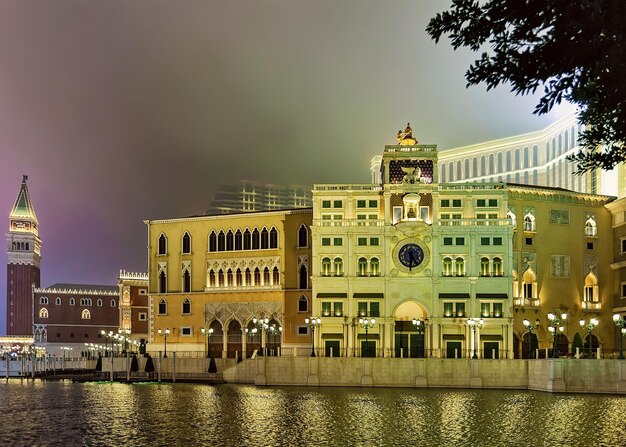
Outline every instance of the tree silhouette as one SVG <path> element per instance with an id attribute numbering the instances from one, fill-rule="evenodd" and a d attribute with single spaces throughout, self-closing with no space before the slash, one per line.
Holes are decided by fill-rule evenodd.
<path id="1" fill-rule="evenodd" d="M 577 163 L 577 174 L 597 168 L 609 169 L 626 160 L 626 11 L 623 2 L 612 0 L 574 1 L 553 0 L 531 1 L 505 0 L 454 0 L 450 10 L 438 14 L 429 21 L 426 31 L 437 43 L 443 34 L 449 35 L 453 48 L 466 47 L 475 52 L 482 51 L 481 56 L 471 64 L 465 74 L 468 86 L 485 83 L 488 90 L 502 83 L 509 83 L 514 93 L 524 95 L 543 87 L 543 95 L 535 109 L 534 114 L 545 114 L 564 99 L 577 106 L 579 123 L 586 126 L 580 135 L 581 151 L 566 158 Z"/>

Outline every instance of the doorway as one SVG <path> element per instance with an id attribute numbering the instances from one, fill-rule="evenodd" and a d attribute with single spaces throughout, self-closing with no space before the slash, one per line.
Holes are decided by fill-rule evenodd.
<path id="1" fill-rule="evenodd" d="M 498 359 L 499 357 L 499 343 L 497 342 L 489 342 L 485 341 L 483 344 L 483 358 L 486 359 Z"/>
<path id="2" fill-rule="evenodd" d="M 325 357 L 340 357 L 340 341 L 338 340 L 326 340 L 325 343 Z"/>

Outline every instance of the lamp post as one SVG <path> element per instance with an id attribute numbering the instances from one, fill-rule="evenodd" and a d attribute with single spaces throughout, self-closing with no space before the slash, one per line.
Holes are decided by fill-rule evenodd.
<path id="1" fill-rule="evenodd" d="M 365 336 L 366 334 L 365 341 L 366 345 L 365 346 L 365 357 L 370 357 L 369 353 L 368 334 L 369 328 L 374 326 L 376 322 L 377 321 L 373 318 L 370 319 L 366 318 L 359 318 L 359 325 L 365 329 Z"/>
<path id="2" fill-rule="evenodd" d="M 113 345 L 113 337 L 114 335 L 112 331 L 106 332 L 105 330 L 101 330 L 101 335 L 104 336 L 105 340 L 105 347 L 104 354 L 105 358 L 107 356 L 108 346 L 108 341 L 110 338 L 111 342 L 111 355 L 112 357 Z"/>
<path id="3" fill-rule="evenodd" d="M 529 320 L 525 319 L 524 318 L 523 323 L 524 327 L 526 328 L 529 334 L 529 342 L 528 355 L 528 359 L 532 359 L 533 358 L 532 351 L 532 345 L 533 345 L 532 341 L 533 331 L 537 329 L 538 328 L 540 324 L 540 320 L 536 318 L 534 326 Z"/>
<path id="4" fill-rule="evenodd" d="M 305 318 L 305 323 L 311 328 L 312 334 L 312 344 L 311 357 L 315 357 L 316 356 L 314 348 L 314 344 L 315 340 L 314 335 L 315 329 L 319 327 L 321 324 L 321 318 L 319 317 L 313 317 L 309 318 Z"/>
<path id="5" fill-rule="evenodd" d="M 66 364 L 66 354 L 67 352 L 72 350 L 72 348 L 71 347 L 67 347 L 63 346 L 59 348 L 63 351 L 63 370 L 65 370 Z"/>
<path id="6" fill-rule="evenodd" d="M 598 326 L 599 322 L 596 318 L 591 318 L 588 323 L 583 319 L 582 318 L 579 322 L 581 328 L 586 329 L 588 333 L 589 343 L 589 355 L 591 358 L 591 351 L 592 347 L 591 342 L 591 336 L 594 329 Z"/>
<path id="7" fill-rule="evenodd" d="M 426 320 L 422 320 L 414 318 L 412 321 L 412 323 L 416 330 L 418 334 L 423 334 L 425 333 L 426 325 Z M 419 351 L 417 356 L 419 357 Z M 425 353 L 423 357 L 426 357 Z"/>
<path id="8" fill-rule="evenodd" d="M 245 328 L 245 332 L 250 338 L 250 342 L 252 346 L 253 343 L 255 334 L 258 332 L 258 329 L 255 327 L 251 329 Z M 245 353 L 244 354 L 245 356 Z"/>
<path id="9" fill-rule="evenodd" d="M 484 324 L 484 320 L 482 319 L 473 318 L 469 318 L 467 322 L 468 326 L 472 329 L 473 333 L 474 343 L 474 350 L 473 354 L 472 359 L 478 359 L 477 350 L 477 339 L 476 334 L 477 330 L 481 328 Z"/>
<path id="10" fill-rule="evenodd" d="M 164 339 L 164 354 L 163 358 L 167 358 L 167 337 L 168 337 L 170 333 L 170 329 L 168 328 L 166 328 L 163 332 L 159 327 L 158 331 L 159 335 L 163 335 Z"/>
<path id="11" fill-rule="evenodd" d="M 204 328 L 201 328 L 202 335 L 206 333 L 207 337 L 207 346 L 206 357 L 209 358 L 210 356 L 209 352 L 210 350 L 210 338 L 214 331 L 214 329 L 213 328 L 209 328 L 208 330 Z"/>
<path id="12" fill-rule="evenodd" d="M 618 358 L 620 359 L 624 359 L 623 350 L 623 338 L 625 333 L 626 335 L 626 322 L 621 314 L 614 314 L 613 316 L 613 320 L 616 326 L 620 328 L 620 353 Z"/>
<path id="13" fill-rule="evenodd" d="M 122 328 L 118 329 L 118 335 L 120 339 L 124 341 L 124 345 L 123 354 L 125 354 L 127 350 L 128 344 L 128 343 L 130 339 L 131 330 L 129 329 L 120 329 Z"/>
<path id="14" fill-rule="evenodd" d="M 564 328 L 563 324 L 567 321 L 567 313 L 561 313 L 560 316 L 551 312 L 547 314 L 548 324 L 548 330 L 553 338 L 553 347 L 552 358 L 559 358 L 559 353 L 556 347 L 556 338 L 558 333 L 564 333 Z"/>
<path id="15" fill-rule="evenodd" d="M 267 324 L 269 323 L 269 319 L 267 318 L 253 318 L 252 322 L 257 330 L 254 332 L 259 334 L 259 344 L 258 355 L 261 356 L 263 355 L 262 348 L 262 331 Z"/>

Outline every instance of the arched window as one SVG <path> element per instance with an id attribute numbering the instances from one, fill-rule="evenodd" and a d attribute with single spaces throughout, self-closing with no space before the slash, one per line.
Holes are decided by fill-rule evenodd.
<path id="1" fill-rule="evenodd" d="M 100 307 L 104 304 L 103 303 L 102 299 L 98 299 L 97 302 L 97 306 Z"/>
<path id="2" fill-rule="evenodd" d="M 298 301 L 298 312 L 308 312 L 308 301 L 307 297 L 303 295 L 300 298 Z"/>
<path id="3" fill-rule="evenodd" d="M 529 154 L 529 149 L 528 147 L 524 147 L 523 150 L 523 168 L 525 168 L 525 169 L 530 167 Z"/>
<path id="4" fill-rule="evenodd" d="M 595 302 L 599 301 L 598 286 L 598 282 L 597 278 L 594 274 L 590 272 L 585 278 L 584 293 L 584 301 L 589 302 Z"/>
<path id="5" fill-rule="evenodd" d="M 538 185 L 538 173 L 537 169 L 534 169 L 533 172 L 533 179 L 532 184 L 534 185 Z"/>
<path id="6" fill-rule="evenodd" d="M 243 234 L 243 249 L 246 250 L 250 250 L 251 248 L 251 234 L 249 230 L 247 229 L 246 229 Z"/>
<path id="7" fill-rule="evenodd" d="M 216 283 L 216 277 L 215 272 L 212 268 L 209 272 L 209 287 L 213 288 L 218 286 Z"/>
<path id="8" fill-rule="evenodd" d="M 231 230 L 228 230 L 227 234 L 226 232 L 226 251 L 233 251 L 234 249 L 234 238 L 233 233 Z"/>
<path id="9" fill-rule="evenodd" d="M 268 267 L 265 267 L 263 273 L 263 282 L 265 286 L 270 285 L 270 271 Z"/>
<path id="10" fill-rule="evenodd" d="M 449 257 L 445 257 L 443 258 L 442 269 L 442 275 L 445 276 L 452 276 L 452 259 Z"/>
<path id="11" fill-rule="evenodd" d="M 274 267 L 272 271 L 272 281 L 273 285 L 279 285 L 280 283 L 280 275 L 278 267 Z"/>
<path id="12" fill-rule="evenodd" d="M 81 318 L 84 319 L 91 319 L 91 315 L 89 310 L 88 309 L 84 309 L 81 314 Z"/>
<path id="13" fill-rule="evenodd" d="M 464 178 L 467 179 L 470 177 L 470 163 L 469 159 L 466 159 L 464 163 Z"/>
<path id="14" fill-rule="evenodd" d="M 524 231 L 535 231 L 535 219 L 533 215 L 531 214 L 526 214 L 524 217 Z"/>
<path id="15" fill-rule="evenodd" d="M 42 304 L 46 304 L 47 306 L 48 302 L 48 297 L 40 297 L 39 303 Z"/>
<path id="16" fill-rule="evenodd" d="M 564 150 L 566 153 L 569 149 L 569 143 L 568 132 L 567 129 L 564 133 Z"/>
<path id="17" fill-rule="evenodd" d="M 164 271 L 161 271 L 159 274 L 159 293 L 166 293 L 167 291 L 167 286 L 166 275 Z"/>
<path id="18" fill-rule="evenodd" d="M 340 257 L 336 257 L 334 260 L 334 275 L 337 276 L 343 276 L 343 261 Z"/>
<path id="19" fill-rule="evenodd" d="M 490 154 L 489 157 L 489 175 L 493 175 L 494 173 L 494 158 L 493 154 Z"/>
<path id="20" fill-rule="evenodd" d="M 358 259 L 357 276 L 366 276 L 367 272 L 367 259 L 363 257 L 362 257 Z"/>
<path id="21" fill-rule="evenodd" d="M 370 259 L 370 276 L 379 276 L 380 272 L 380 266 L 379 259 L 375 257 Z"/>
<path id="22" fill-rule="evenodd" d="M 441 167 L 441 172 L 440 181 L 441 183 L 445 183 L 446 181 L 446 167 L 444 162 Z"/>
<path id="23" fill-rule="evenodd" d="M 167 313 L 167 303 L 165 299 L 161 299 L 159 302 L 158 309 L 158 314 L 161 315 L 166 315 Z"/>
<path id="24" fill-rule="evenodd" d="M 245 273 L 245 284 L 246 286 L 250 286 L 253 285 L 252 282 L 252 274 L 250 269 L 248 268 L 246 268 Z"/>
<path id="25" fill-rule="evenodd" d="M 255 228 L 252 233 L 252 249 L 259 249 L 260 245 L 259 236 L 260 236 L 259 232 L 257 228 Z"/>
<path id="26" fill-rule="evenodd" d="M 322 259 L 322 263 L 321 276 L 330 276 L 331 264 L 331 260 L 327 257 Z"/>
<path id="27" fill-rule="evenodd" d="M 39 312 L 39 318 L 49 318 L 49 313 L 47 309 L 45 308 L 41 308 Z"/>
<path id="28" fill-rule="evenodd" d="M 515 170 L 519 170 L 520 168 L 520 151 L 519 149 L 515 149 L 514 154 L 514 166 Z"/>
<path id="29" fill-rule="evenodd" d="M 532 151 L 532 165 L 533 167 L 537 167 L 538 165 L 538 146 L 536 145 L 534 145 Z"/>
<path id="30" fill-rule="evenodd" d="M 185 298 L 182 303 L 182 314 L 187 315 L 191 314 L 191 303 L 189 299 L 190 298 Z"/>
<path id="31" fill-rule="evenodd" d="M 454 169 L 453 164 L 451 161 L 448 166 L 449 172 L 449 177 L 448 181 L 452 182 L 453 180 L 454 182 Z"/>
<path id="32" fill-rule="evenodd" d="M 497 157 L 497 173 L 502 173 L 503 169 L 503 162 L 502 153 L 500 152 L 498 152 Z"/>
<path id="33" fill-rule="evenodd" d="M 501 258 L 495 257 L 492 262 L 493 268 L 493 273 L 492 271 L 493 276 L 499 277 L 503 276 L 502 262 Z"/>
<path id="34" fill-rule="evenodd" d="M 256 286 L 260 286 L 261 284 L 261 273 L 259 268 L 257 266 L 254 271 L 254 282 Z"/>
<path id="35" fill-rule="evenodd" d="M 481 176 L 485 176 L 487 174 L 486 167 L 486 161 L 485 156 L 481 156 L 480 163 L 480 170 Z"/>
<path id="36" fill-rule="evenodd" d="M 489 276 L 489 259 L 485 257 L 482 257 L 480 261 L 480 276 Z"/>
<path id="37" fill-rule="evenodd" d="M 222 229 L 220 231 L 217 238 L 218 240 L 218 251 L 225 251 L 225 235 Z"/>
<path id="38" fill-rule="evenodd" d="M 235 281 L 236 287 L 242 287 L 243 285 L 243 277 L 242 272 L 240 268 L 237 268 L 236 272 L 235 273 Z"/>
<path id="39" fill-rule="evenodd" d="M 455 272 L 456 276 L 465 276 L 465 260 L 461 257 L 457 257 L 455 260 Z"/>
<path id="40" fill-rule="evenodd" d="M 182 239 L 182 253 L 185 254 L 190 254 L 191 252 L 191 240 L 190 236 L 188 232 L 185 232 Z"/>
<path id="41" fill-rule="evenodd" d="M 221 268 L 218 272 L 218 278 L 219 286 L 221 287 L 225 287 L 227 286 L 224 274 L 224 272 Z"/>
<path id="42" fill-rule="evenodd" d="M 514 270 L 512 270 L 513 286 L 513 296 L 517 298 L 519 295 L 519 286 L 517 272 Z"/>
<path id="43" fill-rule="evenodd" d="M 308 247 L 308 232 L 307 228 L 303 223 L 298 230 L 298 246 L 299 248 L 303 248 Z"/>
<path id="44" fill-rule="evenodd" d="M 462 165 L 460 160 L 458 160 L 456 164 L 457 180 L 461 180 L 463 179 L 462 172 Z"/>
<path id="45" fill-rule="evenodd" d="M 234 279 L 232 269 L 229 268 L 226 273 L 226 281 L 227 287 L 232 288 L 234 284 Z"/>
<path id="46" fill-rule="evenodd" d="M 166 255 L 167 251 L 167 243 L 166 238 L 164 234 L 161 234 L 158 241 L 158 254 L 161 255 Z"/>
<path id="47" fill-rule="evenodd" d="M 516 218 L 515 214 L 511 211 L 509 210 L 507 213 L 507 219 L 508 217 L 511 221 L 511 224 L 514 228 L 516 225 Z"/>
<path id="48" fill-rule="evenodd" d="M 69 305 L 73 305 L 71 306 L 75 305 L 75 300 L 72 296 L 69 301 Z"/>
<path id="49" fill-rule="evenodd" d="M 523 298 L 528 300 L 536 298 L 537 294 L 536 280 L 536 276 L 533 270 L 529 268 L 524 273 L 522 276 L 522 288 Z"/>
<path id="50" fill-rule="evenodd" d="M 597 236 L 597 226 L 594 219 L 590 217 L 586 222 L 585 225 L 585 236 L 588 236 L 593 237 Z"/>
<path id="51" fill-rule="evenodd" d="M 478 159 L 475 157 L 473 157 L 472 162 L 472 177 L 478 177 Z"/>
<path id="52" fill-rule="evenodd" d="M 266 228 L 263 228 L 261 232 L 261 243 L 260 245 L 261 249 L 268 249 L 269 247 L 269 237 L 268 232 Z"/>
<path id="53" fill-rule="evenodd" d="M 558 136 L 558 155 L 560 156 L 562 153 L 562 136 L 560 133 Z"/>
<path id="54" fill-rule="evenodd" d="M 191 292 L 191 279 L 190 274 L 188 270 L 185 270 L 183 274 L 183 293 L 187 293 Z"/>
<path id="55" fill-rule="evenodd" d="M 209 252 L 216 252 L 217 250 L 217 237 L 215 231 L 211 231 L 210 235 L 209 236 Z"/>
<path id="56" fill-rule="evenodd" d="M 241 230 L 238 229 L 235 233 L 234 240 L 235 246 L 235 250 L 238 251 L 242 250 L 243 244 L 242 235 Z"/>
<path id="57" fill-rule="evenodd" d="M 511 167 L 511 154 L 509 149 L 506 153 L 505 157 L 505 161 L 506 171 L 509 172 L 512 170 Z"/>
<path id="58" fill-rule="evenodd" d="M 61 305 L 62 303 L 62 301 L 60 297 L 57 297 L 55 300 L 55 305 Z"/>
<path id="59" fill-rule="evenodd" d="M 112 299 L 111 302 L 111 307 L 116 307 L 116 300 Z"/>
<path id="60" fill-rule="evenodd" d="M 299 270 L 299 288 L 302 289 L 308 289 L 308 270 L 306 266 L 302 264 Z M 328 260 L 328 264 L 330 267 L 330 260 Z"/>
<path id="61" fill-rule="evenodd" d="M 269 236 L 270 242 L 269 240 L 270 245 L 269 248 L 272 249 L 277 249 L 278 247 L 278 231 L 273 226 L 270 232 Z"/>

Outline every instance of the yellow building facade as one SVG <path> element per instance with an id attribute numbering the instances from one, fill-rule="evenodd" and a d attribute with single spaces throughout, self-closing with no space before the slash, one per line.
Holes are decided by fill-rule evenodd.
<path id="1" fill-rule="evenodd" d="M 233 358 L 249 357 L 260 348 L 274 354 L 282 350 L 305 349 L 310 343 L 310 336 L 304 320 L 310 313 L 311 300 L 309 267 L 311 248 L 310 239 L 311 209 L 291 210 L 145 221 L 148 228 L 149 286 L 149 352 L 170 350 L 205 352 L 212 357 Z"/>

